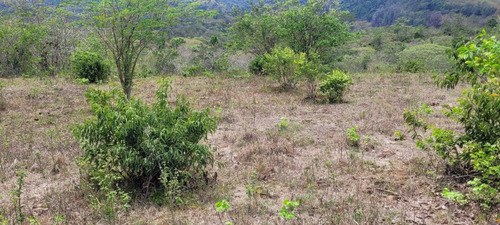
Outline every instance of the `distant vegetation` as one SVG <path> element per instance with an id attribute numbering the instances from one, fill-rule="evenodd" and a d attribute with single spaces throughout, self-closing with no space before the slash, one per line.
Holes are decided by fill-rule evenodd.
<path id="1" fill-rule="evenodd" d="M 354 104 L 347 96 L 353 90 L 360 100 L 370 95 L 353 88 L 364 74 L 399 74 L 404 77 L 414 73 L 429 77 L 433 74 L 434 82 L 443 88 L 456 88 L 461 82 L 469 85 L 455 106 L 444 106 L 444 117 L 459 124 L 449 130 L 429 122 L 433 110 L 427 103 L 419 106 L 413 97 L 404 98 L 404 105 L 411 105 L 401 116 L 408 127 L 408 133 L 379 128 L 378 132 L 395 134 L 398 143 L 410 135 L 418 147 L 441 157 L 441 174 L 454 176 L 449 180 L 466 182 L 463 193 L 444 189 L 443 196 L 464 205 L 472 202 L 488 212 L 499 205 L 500 181 L 499 75 L 500 67 L 500 41 L 494 36 L 500 32 L 498 4 L 486 1 L 418 0 L 339 0 L 312 0 L 304 1 L 290 0 L 238 2 L 229 0 L 187 3 L 183 1 L 157 0 L 50 1 L 34 0 L 0 3 L 0 78 L 38 78 L 49 83 L 61 76 L 80 87 L 93 86 L 84 94 L 90 106 L 89 118 L 81 124 L 70 126 L 81 151 L 74 160 L 79 166 L 83 193 L 93 207 L 112 223 L 135 202 L 148 201 L 169 206 L 175 224 L 175 207 L 185 203 L 181 193 L 198 189 L 211 189 L 207 168 L 214 165 L 216 155 L 208 137 L 217 130 L 218 120 L 236 120 L 230 116 L 222 118 L 213 110 L 223 102 L 227 105 L 237 104 L 226 84 L 215 84 L 215 79 L 248 77 L 265 80 L 259 93 L 301 97 L 294 105 L 287 99 L 282 101 L 293 113 L 301 113 L 295 104 L 321 105 L 328 115 L 340 106 Z M 137 99 L 145 96 L 144 90 L 134 91 L 135 81 L 154 76 L 181 76 L 194 84 L 198 77 L 206 77 L 218 87 L 217 91 L 197 90 L 203 97 L 213 95 L 218 97 L 216 104 L 203 102 L 199 111 L 179 92 L 175 99 L 170 99 L 171 82 L 161 79 L 155 102 Z M 293 155 L 298 137 L 289 133 L 297 127 L 283 115 L 281 122 L 263 138 L 276 146 L 251 151 L 271 151 L 273 160 L 277 154 Z M 364 129 L 350 124 L 346 134 L 342 129 L 346 143 L 351 160 L 361 148 L 371 149 L 377 144 L 368 136 L 360 136 Z M 286 200 L 280 214 L 287 220 L 294 220 L 308 201 Z M 259 184 L 259 177 L 254 174 L 245 187 L 249 200 L 249 208 L 266 186 Z M 21 201 L 22 188 L 26 173 L 19 173 L 14 210 L 19 222 L 25 222 Z M 333 173 L 326 178 L 307 180 L 308 197 L 315 195 L 312 186 L 336 181 Z M 6 90 L 11 91 L 5 82 L 0 82 L 0 111 L 9 111 Z M 217 199 L 216 209 L 220 221 L 230 208 L 227 199 Z M 252 103 L 243 107 L 251 110 L 254 126 L 257 114 L 254 109 L 265 100 L 254 94 Z M 375 112 L 355 111 L 349 119 L 366 121 Z M 36 86 L 26 97 L 32 105 L 40 95 Z M 356 208 L 353 221 L 363 221 L 363 210 Z M 243 129 L 247 132 L 248 115 L 242 115 Z M 234 154 L 226 157 L 236 160 L 246 157 Z M 101 88 L 108 82 L 122 87 Z M 383 86 L 391 94 L 399 88 Z M 252 140 L 253 136 L 246 133 L 242 140 Z M 306 146 L 310 141 L 300 139 L 300 145 Z M 333 164 L 328 160 L 326 170 L 330 170 Z M 312 119 L 305 119 L 299 123 L 309 123 Z M 56 101 L 68 101 L 61 97 Z M 34 150 L 30 142 L 29 151 Z"/>

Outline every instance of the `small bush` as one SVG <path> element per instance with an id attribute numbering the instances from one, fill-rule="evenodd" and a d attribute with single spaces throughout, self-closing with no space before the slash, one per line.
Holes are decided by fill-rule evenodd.
<path id="1" fill-rule="evenodd" d="M 280 47 L 275 47 L 270 54 L 265 54 L 265 61 L 263 65 L 264 71 L 269 74 L 278 81 L 283 89 L 288 89 L 294 87 L 300 78 L 301 75 L 299 69 L 300 65 L 304 63 L 305 59 L 305 54 L 303 53 L 297 54 L 291 49 L 287 47 L 284 48 Z"/>
<path id="2" fill-rule="evenodd" d="M 348 87 L 352 84 L 352 80 L 351 76 L 343 72 L 338 70 L 334 70 L 334 71 L 327 75 L 325 80 L 320 84 L 320 91 L 327 96 L 330 103 L 336 103 L 341 102 L 344 94 L 348 89 Z"/>
<path id="3" fill-rule="evenodd" d="M 265 57 L 263 56 L 257 56 L 250 62 L 249 66 L 249 70 L 252 74 L 257 75 L 265 75 L 264 66 L 265 61 Z"/>
<path id="4" fill-rule="evenodd" d="M 193 65 L 192 65 L 188 67 L 182 72 L 182 76 L 186 77 L 190 77 L 206 75 L 206 73 L 205 75 L 206 70 L 200 62 L 199 64 Z"/>
<path id="5" fill-rule="evenodd" d="M 79 78 L 85 78 L 89 80 L 89 82 L 94 83 L 106 80 L 110 74 L 110 64 L 105 60 L 98 54 L 90 51 L 82 50 L 78 50 L 73 54 L 71 58 L 72 70 L 75 75 Z"/>
<path id="6" fill-rule="evenodd" d="M 74 134 L 83 151 L 83 155 L 79 161 L 80 169 L 89 176 L 89 182 L 107 195 L 115 190 L 126 190 L 154 188 L 161 191 L 169 187 L 161 186 L 174 181 L 184 187 L 189 181 L 205 172 L 205 168 L 213 163 L 212 147 L 198 143 L 207 137 L 207 134 L 215 131 L 217 124 L 217 117 L 211 115 L 210 110 L 196 111 L 191 108 L 189 103 L 182 97 L 177 99 L 175 108 L 171 107 L 167 100 L 167 89 L 169 89 L 169 82 L 164 82 L 157 92 L 157 102 L 150 107 L 139 100 L 134 99 L 128 100 L 124 94 L 116 89 L 109 92 L 93 89 L 89 89 L 86 94 L 87 100 L 90 104 L 95 116 L 74 128 Z"/>

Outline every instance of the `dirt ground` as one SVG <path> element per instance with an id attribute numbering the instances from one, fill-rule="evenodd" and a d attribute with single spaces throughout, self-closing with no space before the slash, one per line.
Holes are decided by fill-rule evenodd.
<path id="1" fill-rule="evenodd" d="M 306 100 L 305 86 L 288 92 L 279 92 L 274 88 L 275 82 L 264 77 L 237 78 L 221 77 L 210 78 L 202 77 L 191 78 L 173 77 L 172 102 L 179 94 L 185 94 L 199 110 L 203 108 L 224 109 L 218 130 L 206 141 L 217 149 L 215 156 L 217 161 L 209 172 L 212 181 L 207 185 L 185 194 L 185 202 L 174 209 L 173 217 L 169 207 L 135 199 L 130 210 L 118 213 L 116 221 L 109 220 L 88 202 L 88 194 L 80 184 L 80 173 L 75 162 L 81 151 L 71 132 L 71 126 L 91 116 L 90 109 L 83 94 L 88 87 L 106 88 L 119 86 L 116 81 L 101 85 L 80 85 L 68 77 L 36 79 L 2 79 L 5 110 L 1 111 L 0 134 L 0 214 L 11 223 L 16 222 L 16 208 L 13 203 L 11 192 L 18 187 L 16 171 L 23 168 L 28 171 L 22 190 L 21 209 L 27 218 L 34 217 L 42 224 L 52 224 L 57 219 L 64 224 L 223 224 L 227 221 L 237 224 L 493 224 L 500 210 L 496 209 L 486 213 L 473 204 L 462 206 L 441 196 L 442 189 L 463 190 L 465 185 L 441 174 L 444 166 L 433 154 L 419 150 L 411 139 L 398 140 L 393 133 L 407 131 L 402 116 L 404 109 L 426 103 L 438 113 L 447 104 L 454 104 L 463 87 L 453 90 L 438 89 L 428 75 L 396 74 L 355 74 L 355 81 L 342 104 L 316 104 Z M 149 103 L 154 101 L 158 77 L 136 79 L 132 95 Z M 285 199 L 301 202 L 294 212 L 296 217 L 287 222 L 279 214 Z M 347 141 L 346 130 L 356 126 L 360 136 L 359 147 L 350 147 Z M 459 129 L 457 125 L 436 113 L 431 122 L 444 126 Z M 216 213 L 214 204 L 224 198 L 231 206 L 228 212 Z M 277 128 L 285 117 L 288 125 Z"/>

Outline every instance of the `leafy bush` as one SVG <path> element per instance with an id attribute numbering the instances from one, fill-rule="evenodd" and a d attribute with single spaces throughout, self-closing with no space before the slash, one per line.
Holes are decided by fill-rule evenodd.
<path id="1" fill-rule="evenodd" d="M 265 57 L 263 56 L 257 56 L 250 62 L 249 66 L 249 70 L 252 74 L 259 75 L 265 75 L 264 66 L 265 61 Z"/>
<path id="2" fill-rule="evenodd" d="M 212 147 L 198 143 L 207 137 L 207 134 L 215 131 L 217 124 L 217 118 L 211 115 L 210 110 L 196 111 L 191 108 L 189 103 L 182 96 L 177 99 L 175 108 L 169 105 L 167 91 L 169 87 L 169 82 L 165 81 L 156 93 L 158 101 L 150 107 L 139 100 L 134 99 L 128 100 L 124 94 L 115 89 L 109 92 L 93 89 L 89 89 L 86 94 L 87 100 L 90 104 L 95 116 L 74 128 L 74 134 L 83 151 L 83 155 L 79 161 L 80 168 L 88 175 L 90 183 L 106 193 L 111 193 L 115 190 L 124 190 L 138 188 L 157 188 L 161 190 L 168 187 L 160 187 L 174 181 L 185 186 L 189 180 L 205 172 L 205 168 L 213 162 Z"/>
<path id="3" fill-rule="evenodd" d="M 454 173 L 463 173 L 474 179 L 468 182 L 472 186 L 473 196 L 484 208 L 488 208 L 492 205 L 500 203 L 500 199 L 498 195 L 500 187 L 500 125 L 499 121 L 500 115 L 500 66 L 500 41 L 494 37 L 484 38 L 484 34 L 478 37 L 478 42 L 471 42 L 459 48 L 456 59 L 457 70 L 437 82 L 443 87 L 454 88 L 459 81 L 466 81 L 473 86 L 463 92 L 463 97 L 458 99 L 458 105 L 450 107 L 445 112 L 446 116 L 462 125 L 464 132 L 457 132 L 440 128 L 426 122 L 425 117 L 433 111 L 421 110 L 416 111 L 406 110 L 404 117 L 412 132 L 412 137 L 417 140 L 417 146 L 425 150 L 434 150 L 451 165 L 449 169 Z M 431 136 L 425 137 L 425 132 L 431 129 Z M 423 130 L 422 135 L 417 132 Z M 477 177 L 471 176 L 476 173 Z"/>
<path id="4" fill-rule="evenodd" d="M 404 50 L 397 55 L 398 59 L 397 63 L 399 71 L 406 72 L 416 73 L 417 72 L 444 72 L 452 66 L 451 62 L 447 56 L 446 52 L 448 48 L 440 45 L 434 44 L 424 44 L 410 47 Z"/>
<path id="5" fill-rule="evenodd" d="M 306 59 L 304 53 L 297 54 L 290 48 L 275 47 L 270 54 L 265 54 L 265 61 L 263 67 L 265 72 L 269 73 L 270 75 L 280 83 L 281 87 L 285 89 L 292 88 L 297 83 L 300 78 L 299 66 L 304 63 Z"/>
<path id="6" fill-rule="evenodd" d="M 356 132 L 358 129 L 358 127 L 352 127 L 348 129 L 346 134 L 348 138 L 348 145 L 352 147 L 358 147 L 359 145 L 359 141 L 360 137 L 358 133 Z"/>
<path id="7" fill-rule="evenodd" d="M 5 99 L 3 93 L 4 83 L 0 82 L 0 111 L 5 109 Z M 1 122 L 1 117 L 0 120 Z"/>
<path id="8" fill-rule="evenodd" d="M 110 74 L 110 64 L 105 60 L 98 54 L 90 51 L 82 50 L 78 50 L 73 54 L 71 58 L 72 70 L 75 75 L 79 78 L 85 78 L 89 80 L 89 82 L 94 83 L 106 80 Z"/>
<path id="9" fill-rule="evenodd" d="M 201 63 L 198 64 L 189 66 L 182 72 L 182 76 L 187 77 L 191 77 L 204 75 L 206 71 L 206 70 Z"/>
<path id="10" fill-rule="evenodd" d="M 348 87 L 352 84 L 352 80 L 351 76 L 343 72 L 338 70 L 334 70 L 329 74 L 327 75 L 325 80 L 320 84 L 320 91 L 327 96 L 330 103 L 336 103 L 341 102 L 344 94 L 348 89 Z"/>

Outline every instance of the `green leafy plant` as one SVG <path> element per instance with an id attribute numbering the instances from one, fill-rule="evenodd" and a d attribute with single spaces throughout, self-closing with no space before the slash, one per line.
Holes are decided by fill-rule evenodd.
<path id="1" fill-rule="evenodd" d="M 286 128 L 290 125 L 288 121 L 287 117 L 281 117 L 281 122 L 275 125 L 278 129 L 279 131 L 283 131 L 287 129 Z"/>
<path id="2" fill-rule="evenodd" d="M 334 70 L 326 76 L 325 80 L 320 84 L 320 91 L 327 96 L 330 103 L 337 103 L 342 102 L 342 98 L 345 93 L 348 89 L 348 87 L 352 84 L 352 80 L 351 76 L 343 72 L 338 70 Z"/>
<path id="3" fill-rule="evenodd" d="M 31 216 L 30 215 L 29 221 L 30 225 L 40 225 L 40 223 L 35 217 Z"/>
<path id="4" fill-rule="evenodd" d="M 283 89 L 289 89 L 294 87 L 299 80 L 301 76 L 299 70 L 300 64 L 303 64 L 306 59 L 304 53 L 295 53 L 291 48 L 287 47 L 276 47 L 272 49 L 271 53 L 264 55 L 265 61 L 263 67 L 265 72 L 269 74 L 276 80 L 277 80 Z"/>
<path id="5" fill-rule="evenodd" d="M 280 213 L 280 215 L 284 217 L 286 220 L 290 220 L 296 216 L 294 212 L 293 214 L 294 209 L 300 205 L 300 202 L 298 201 L 291 201 L 287 199 L 285 199 L 283 203 L 284 205 L 281 210 Z"/>
<path id="6" fill-rule="evenodd" d="M 229 211 L 230 207 L 230 206 L 226 200 L 221 200 L 223 201 L 219 201 L 215 204 L 215 208 L 220 221 L 222 224 L 222 218 L 220 214 L 222 212 Z M 223 224 L 230 225 L 232 225 L 232 222 L 228 221 Z"/>
<path id="7" fill-rule="evenodd" d="M 101 82 L 107 80 L 110 74 L 110 64 L 102 57 L 97 53 L 85 50 L 78 50 L 71 56 L 72 72 L 79 78 L 78 83 L 83 84 L 84 81 L 87 81 L 91 83 Z"/>
<path id="8" fill-rule="evenodd" d="M 396 142 L 397 141 L 403 141 L 406 137 L 402 132 L 398 131 L 397 130 L 394 134 Z"/>
<path id="9" fill-rule="evenodd" d="M 8 219 L 3 219 L 3 217 L 0 213 L 0 225 L 8 225 Z"/>
<path id="10" fill-rule="evenodd" d="M 215 131 L 217 124 L 218 117 L 212 115 L 211 110 L 195 111 L 183 96 L 178 97 L 175 108 L 169 105 L 168 98 L 169 80 L 164 80 L 156 93 L 157 100 L 151 107 L 139 100 L 129 99 L 122 93 L 115 89 L 109 91 L 89 89 L 86 94 L 87 100 L 96 116 L 73 128 L 73 132 L 84 153 L 78 163 L 83 173 L 89 177 L 89 182 L 99 190 L 111 195 L 123 197 L 122 191 L 155 188 L 162 189 L 168 189 L 167 183 L 177 180 L 180 186 L 187 186 L 188 182 L 201 175 L 205 172 L 205 168 L 213 163 L 213 149 L 208 145 L 198 143 L 206 138 L 207 134 Z M 162 177 L 166 177 L 167 182 L 162 182 Z"/>
<path id="11" fill-rule="evenodd" d="M 440 128 L 426 121 L 426 117 L 433 112 L 426 106 L 416 110 L 405 110 L 404 118 L 413 139 L 415 139 L 419 148 L 426 150 L 433 150 L 449 164 L 448 169 L 452 173 L 465 174 L 472 179 L 468 183 L 472 188 L 472 194 L 467 196 L 479 203 L 483 208 L 487 209 L 494 205 L 500 203 L 499 193 L 500 187 L 500 123 L 498 123 L 500 103 L 500 41 L 493 37 L 486 38 L 486 33 L 481 34 L 476 41 L 472 41 L 458 48 L 454 54 L 455 70 L 447 74 L 444 78 L 436 77 L 436 83 L 442 87 L 453 88 L 461 81 L 469 83 L 471 88 L 464 90 L 462 97 L 458 99 L 458 106 L 446 106 L 445 115 L 462 126 L 464 132 L 456 132 L 452 130 Z M 430 130 L 430 136 L 426 131 Z M 473 173 L 477 176 L 469 176 Z"/>
<path id="12" fill-rule="evenodd" d="M 358 129 L 357 125 L 356 127 L 352 127 L 348 129 L 346 134 L 348 138 L 348 145 L 352 147 L 358 147 L 359 145 L 359 141 L 360 137 L 358 133 L 356 132 Z"/>
<path id="13" fill-rule="evenodd" d="M 443 196 L 456 202 L 462 205 L 464 205 L 468 203 L 468 202 L 464 197 L 462 193 L 454 191 L 451 191 L 447 188 L 445 188 L 442 193 Z"/>
<path id="14" fill-rule="evenodd" d="M 22 209 L 22 203 L 21 198 L 23 191 L 24 183 L 24 179 L 28 174 L 29 173 L 25 170 L 19 170 L 16 172 L 17 180 L 17 185 L 15 189 L 11 191 L 12 199 L 12 200 L 17 218 L 17 222 L 23 223 L 26 219 Z"/>
<path id="15" fill-rule="evenodd" d="M 60 214 L 59 213 L 54 217 L 54 221 L 53 225 L 64 224 L 64 223 L 66 220 L 66 218 Z"/>

